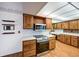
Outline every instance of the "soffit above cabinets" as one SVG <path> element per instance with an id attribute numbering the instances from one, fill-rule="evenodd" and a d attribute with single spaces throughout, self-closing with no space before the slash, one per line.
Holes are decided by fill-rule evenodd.
<path id="1" fill-rule="evenodd" d="M 59 22 L 75 19 L 78 19 L 79 17 L 79 2 L 49 2 L 44 6 L 46 7 L 44 7 L 40 10 L 41 11 L 36 14 L 38 15 L 48 17 L 49 17 L 53 18 L 52 22 L 56 22 L 54 23 Z"/>
<path id="2" fill-rule="evenodd" d="M 44 7 L 47 2 L 23 2 L 23 13 L 35 15 Z"/>

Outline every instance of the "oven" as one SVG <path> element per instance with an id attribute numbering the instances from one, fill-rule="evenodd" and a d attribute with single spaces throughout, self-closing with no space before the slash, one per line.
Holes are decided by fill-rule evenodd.
<path id="1" fill-rule="evenodd" d="M 38 54 L 46 51 L 49 50 L 49 44 L 48 37 L 43 35 L 36 35 L 33 37 L 36 37 L 37 41 L 37 42 L 36 46 L 37 44 L 36 48 L 37 46 L 36 53 Z"/>
<path id="2" fill-rule="evenodd" d="M 46 51 L 49 50 L 49 42 L 48 41 L 44 41 L 42 42 L 37 42 L 37 49 L 36 53 L 38 54 Z"/>

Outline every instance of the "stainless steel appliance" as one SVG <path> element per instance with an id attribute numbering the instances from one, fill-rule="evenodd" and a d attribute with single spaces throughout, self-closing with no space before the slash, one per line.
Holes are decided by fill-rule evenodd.
<path id="1" fill-rule="evenodd" d="M 35 35 L 34 37 L 38 38 L 37 39 L 37 50 L 36 48 L 37 52 L 36 50 L 37 54 L 47 51 L 48 49 L 49 51 L 49 46 L 48 37 L 43 35 Z"/>
<path id="2" fill-rule="evenodd" d="M 33 30 L 40 30 L 41 31 L 46 29 L 46 24 L 34 24 L 33 26 Z"/>

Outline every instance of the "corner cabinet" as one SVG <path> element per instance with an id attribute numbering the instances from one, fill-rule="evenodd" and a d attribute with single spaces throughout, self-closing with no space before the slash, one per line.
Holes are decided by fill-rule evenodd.
<path id="1" fill-rule="evenodd" d="M 46 18 L 46 28 L 48 29 L 52 29 L 53 28 L 52 23 L 52 18 Z"/>
<path id="2" fill-rule="evenodd" d="M 29 29 L 33 28 L 33 16 L 31 15 L 23 14 L 23 29 Z"/>

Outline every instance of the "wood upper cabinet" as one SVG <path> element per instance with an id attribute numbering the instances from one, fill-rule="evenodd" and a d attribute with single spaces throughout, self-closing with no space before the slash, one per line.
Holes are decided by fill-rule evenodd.
<path id="1" fill-rule="evenodd" d="M 55 29 L 57 28 L 57 24 L 55 23 L 56 24 L 52 24 L 54 30 Z"/>
<path id="2" fill-rule="evenodd" d="M 48 29 L 52 29 L 53 28 L 52 23 L 52 19 L 50 18 L 46 18 L 46 28 Z"/>
<path id="3" fill-rule="evenodd" d="M 57 29 L 62 29 L 62 23 L 57 23 Z"/>
<path id="4" fill-rule="evenodd" d="M 26 57 L 35 56 L 36 54 L 36 40 L 25 40 L 27 41 L 23 41 L 23 56 Z"/>
<path id="5" fill-rule="evenodd" d="M 56 44 L 56 41 L 55 36 L 53 37 L 49 37 L 49 48 L 50 50 L 55 48 Z"/>
<path id="6" fill-rule="evenodd" d="M 63 22 L 62 25 L 62 29 L 69 29 L 69 22 Z"/>
<path id="7" fill-rule="evenodd" d="M 71 29 L 79 29 L 77 28 L 78 26 L 78 21 L 74 20 L 76 21 L 70 21 L 69 24 L 70 24 L 69 27 Z"/>
<path id="8" fill-rule="evenodd" d="M 26 29 L 31 29 L 33 26 L 33 16 L 25 14 L 23 14 L 23 28 Z"/>
<path id="9" fill-rule="evenodd" d="M 33 19 L 34 19 L 33 22 L 35 24 L 45 24 L 46 22 L 45 23 L 46 18 L 38 16 L 34 16 Z"/>

